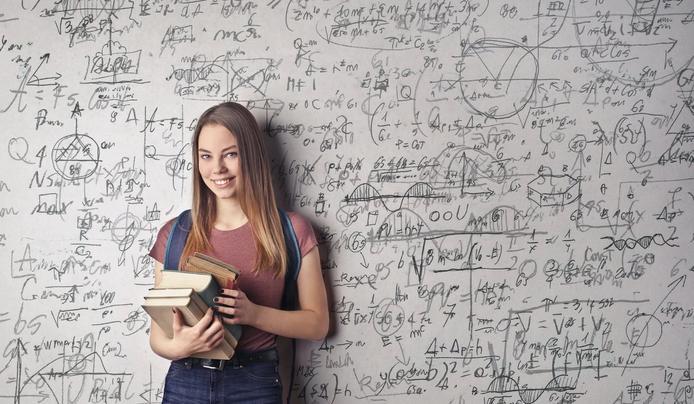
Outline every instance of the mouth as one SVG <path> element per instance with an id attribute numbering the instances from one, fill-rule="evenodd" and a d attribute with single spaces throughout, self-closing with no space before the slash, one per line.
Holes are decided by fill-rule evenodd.
<path id="1" fill-rule="evenodd" d="M 214 184 L 218 186 L 222 186 L 226 185 L 232 181 L 235 177 L 229 177 L 231 178 L 217 179 L 213 179 L 211 180 Z"/>

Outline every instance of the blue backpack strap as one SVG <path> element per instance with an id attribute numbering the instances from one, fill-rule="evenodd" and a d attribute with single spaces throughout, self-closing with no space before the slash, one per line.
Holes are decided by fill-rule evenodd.
<path id="1" fill-rule="evenodd" d="M 283 229 L 284 238 L 288 256 L 287 270 L 285 276 L 285 282 L 281 305 L 281 308 L 285 310 L 294 310 L 298 308 L 298 300 L 297 281 L 302 259 L 299 244 L 292 224 L 290 219 L 284 210 L 278 209 Z M 289 385 L 293 387 L 294 381 L 294 373 L 296 358 L 296 340 L 291 338 L 291 357 L 290 380 Z M 291 389 L 288 389 L 286 403 L 289 404 L 291 399 Z"/>
<path id="2" fill-rule="evenodd" d="M 285 281 L 284 290 L 281 307 L 286 310 L 292 310 L 297 308 L 298 298 L 297 287 L 296 283 L 301 264 L 301 253 L 297 237 L 290 219 L 284 210 L 278 209 L 282 225 L 286 248 L 288 255 L 287 270 L 285 276 Z"/>
<path id="3" fill-rule="evenodd" d="M 191 210 L 185 210 L 179 215 L 170 232 L 167 241 L 164 259 L 164 270 L 178 270 L 181 254 L 184 248 L 189 233 L 192 227 Z"/>

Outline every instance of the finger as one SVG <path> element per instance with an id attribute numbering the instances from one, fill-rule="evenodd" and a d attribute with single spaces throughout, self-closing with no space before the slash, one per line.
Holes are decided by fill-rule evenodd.
<path id="1" fill-rule="evenodd" d="M 206 312 L 204 316 L 200 319 L 194 327 L 198 330 L 196 331 L 201 331 L 207 329 L 212 321 L 214 320 L 213 310 L 210 306 Z"/>
<path id="2" fill-rule="evenodd" d="M 218 312 L 224 315 L 231 316 L 235 315 L 237 313 L 237 309 L 234 307 L 222 306 L 218 306 L 217 309 Z"/>
<path id="3" fill-rule="evenodd" d="M 219 333 L 219 334 L 214 336 L 212 340 L 208 343 L 209 348 L 212 349 L 216 348 L 219 344 L 221 344 L 224 339 L 224 335 L 223 333 Z"/>
<path id="4" fill-rule="evenodd" d="M 215 334 L 223 330 L 223 325 L 221 320 L 218 314 L 215 314 L 213 320 L 210 324 L 208 328 L 203 331 L 202 337 L 205 341 L 209 341 Z"/>
<path id="5" fill-rule="evenodd" d="M 218 338 L 223 338 L 225 333 L 225 329 L 223 328 L 223 324 L 221 320 L 217 321 L 218 325 L 219 323 L 219 328 L 211 328 L 207 330 L 204 336 L 204 340 L 206 344 L 210 345 L 214 343 Z"/>
<path id="6" fill-rule="evenodd" d="M 231 307 L 235 306 L 236 302 L 236 298 L 219 297 L 215 297 L 213 302 L 220 306 L 227 306 Z"/>
<path id="7" fill-rule="evenodd" d="M 225 288 L 230 289 L 235 289 L 236 285 L 236 284 L 235 280 L 231 279 L 227 279 L 225 286 Z"/>
<path id="8" fill-rule="evenodd" d="M 219 306 L 215 306 L 215 310 L 221 315 L 224 315 L 229 313 L 227 312 L 230 308 L 226 306 L 222 305 L 217 305 Z"/>
<path id="9" fill-rule="evenodd" d="M 241 320 L 236 316 L 230 317 L 224 316 L 222 319 L 222 320 L 224 324 L 236 325 L 241 324 Z"/>
<path id="10" fill-rule="evenodd" d="M 227 288 L 228 289 L 220 289 L 219 293 L 224 296 L 227 297 L 237 297 L 243 293 L 239 290 L 235 289 L 231 289 Z"/>
<path id="11" fill-rule="evenodd" d="M 174 332 L 179 332 L 182 328 L 184 323 L 181 312 L 175 308 L 172 308 L 173 314 L 173 320 L 172 325 Z"/>

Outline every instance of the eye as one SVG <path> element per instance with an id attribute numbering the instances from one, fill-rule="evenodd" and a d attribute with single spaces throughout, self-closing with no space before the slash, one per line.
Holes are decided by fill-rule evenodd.
<path id="1" fill-rule="evenodd" d="M 234 158 L 238 157 L 238 152 L 233 151 L 231 152 L 227 152 L 225 156 L 230 158 Z"/>
<path id="2" fill-rule="evenodd" d="M 199 154 L 199 158 L 203 160 L 209 159 L 210 157 L 210 155 L 208 154 L 202 153 L 204 154 Z"/>

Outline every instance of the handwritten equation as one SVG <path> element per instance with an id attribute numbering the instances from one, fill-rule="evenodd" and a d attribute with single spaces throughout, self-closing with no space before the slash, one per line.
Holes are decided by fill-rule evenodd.
<path id="1" fill-rule="evenodd" d="M 148 347 L 149 318 L 138 305 L 153 281 L 153 261 L 147 254 L 161 225 L 189 205 L 192 169 L 190 138 L 200 112 L 221 101 L 237 101 L 253 111 L 266 137 L 279 196 L 285 205 L 310 219 L 318 236 L 331 313 L 331 334 L 323 341 L 298 343 L 297 364 L 283 383 L 296 403 L 408 402 L 501 404 L 566 403 L 693 403 L 694 275 L 694 2 L 685 0 L 437 1 L 235 0 L 9 0 L 0 9 L 0 156 L 0 257 L 3 267 L 0 319 L 0 401 L 55 403 L 159 403 L 167 364 Z"/>

